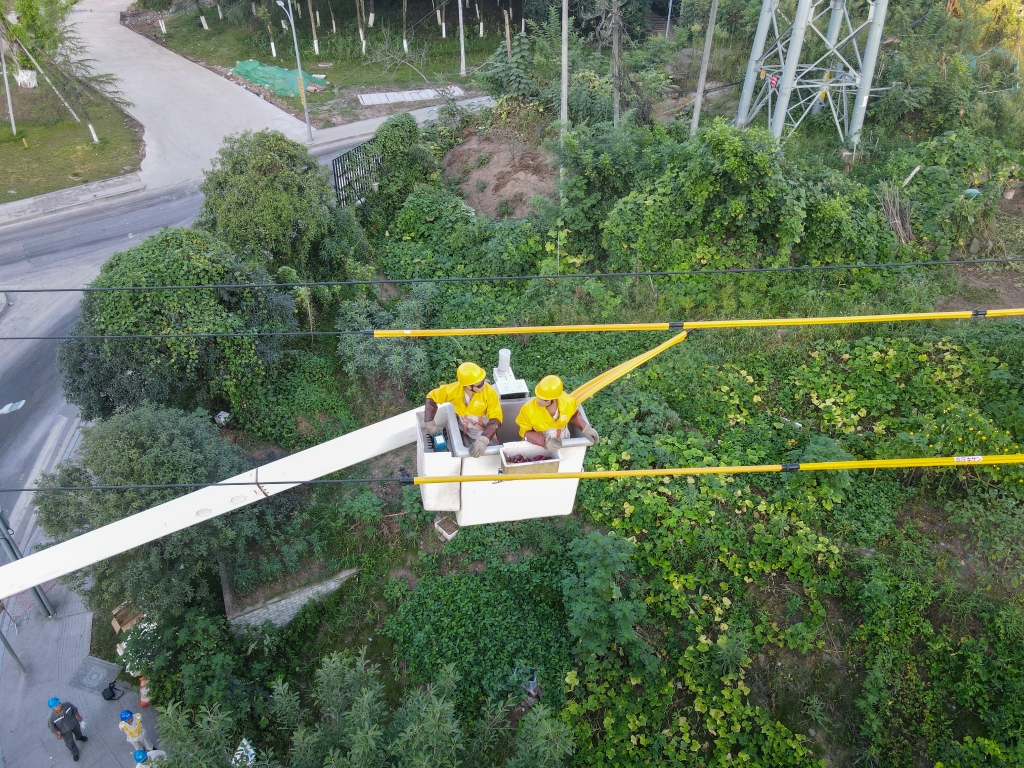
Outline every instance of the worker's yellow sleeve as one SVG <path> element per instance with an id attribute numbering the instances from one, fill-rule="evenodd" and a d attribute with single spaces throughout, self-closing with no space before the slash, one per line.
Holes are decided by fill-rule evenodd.
<path id="1" fill-rule="evenodd" d="M 536 398 L 529 400 L 521 409 L 516 419 L 519 430 L 520 437 L 525 436 L 526 432 L 532 430 L 542 433 L 550 429 L 563 429 L 575 415 L 578 408 L 577 401 L 569 395 L 563 394 L 558 399 L 558 414 L 557 418 L 551 416 L 547 409 L 539 405 Z"/>
<path id="2" fill-rule="evenodd" d="M 464 387 L 457 382 L 449 384 L 443 384 L 428 393 L 427 397 L 439 405 L 450 402 L 458 416 L 486 416 L 488 420 L 502 421 L 503 415 L 499 396 L 495 388 L 487 382 L 482 391 L 474 393 L 469 403 L 465 403 Z"/>

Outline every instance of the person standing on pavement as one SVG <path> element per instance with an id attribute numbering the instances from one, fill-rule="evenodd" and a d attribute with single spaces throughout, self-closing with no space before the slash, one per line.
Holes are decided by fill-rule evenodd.
<path id="1" fill-rule="evenodd" d="M 131 744 L 134 750 L 151 750 L 154 748 L 152 743 L 147 737 L 144 730 L 141 713 L 134 713 L 127 709 L 120 712 L 120 720 L 119 727 L 125 734 L 129 743 Z"/>
<path id="2" fill-rule="evenodd" d="M 56 739 L 63 740 L 76 762 L 81 758 L 76 740 L 87 743 L 88 739 L 81 731 L 81 724 L 83 719 L 76 706 L 70 702 L 63 702 L 55 697 L 48 700 L 47 705 L 52 709 L 48 719 L 48 726 Z"/>
<path id="3" fill-rule="evenodd" d="M 465 361 L 457 369 L 457 382 L 441 385 L 427 394 L 424 412 L 424 430 L 432 436 L 442 432 L 442 426 L 433 420 L 440 404 L 450 403 L 459 419 L 461 430 L 470 446 L 470 456 L 474 458 L 482 457 L 488 445 L 497 443 L 495 436 L 500 426 L 503 415 L 499 396 L 495 388 L 486 381 L 484 370 L 477 364 Z"/>

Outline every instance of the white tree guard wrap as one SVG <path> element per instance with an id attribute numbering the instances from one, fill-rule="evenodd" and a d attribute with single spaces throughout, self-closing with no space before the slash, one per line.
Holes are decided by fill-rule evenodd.
<path id="1" fill-rule="evenodd" d="M 284 491 L 301 484 L 370 459 L 416 441 L 418 408 L 414 409 L 223 481 L 227 483 L 246 483 L 246 485 L 216 485 L 207 487 L 123 519 L 31 555 L 0 568 L 0 600 L 37 585 L 70 573 L 133 548 Z"/>

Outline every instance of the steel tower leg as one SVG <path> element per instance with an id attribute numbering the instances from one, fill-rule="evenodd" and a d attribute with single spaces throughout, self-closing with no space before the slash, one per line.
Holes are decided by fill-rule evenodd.
<path id="1" fill-rule="evenodd" d="M 760 67 L 760 62 L 771 23 L 778 0 L 763 0 L 761 12 L 752 47 L 741 95 L 736 122 L 738 127 L 745 128 L 749 117 L 749 111 Z"/>
<path id="2" fill-rule="evenodd" d="M 855 151 L 860 140 L 860 136 L 864 121 L 872 84 L 874 72 L 881 43 L 883 28 L 887 12 L 888 0 L 875 0 L 871 7 L 869 34 L 865 50 L 855 103 L 849 131 L 852 146 Z"/>
<path id="3" fill-rule="evenodd" d="M 794 86 L 803 43 L 813 4 L 813 0 L 800 0 L 795 17 L 780 84 L 779 92 L 774 112 L 771 121 L 771 131 L 777 140 L 782 137 L 786 121 L 790 99 Z"/>
<path id="4" fill-rule="evenodd" d="M 845 0 L 833 0 L 832 9 L 829 25 L 826 35 L 826 41 L 829 48 L 834 49 L 839 35 L 844 17 L 845 5 Z M 824 98 L 819 96 L 812 107 L 811 112 L 812 116 L 818 114 L 822 111 L 824 104 Z"/>

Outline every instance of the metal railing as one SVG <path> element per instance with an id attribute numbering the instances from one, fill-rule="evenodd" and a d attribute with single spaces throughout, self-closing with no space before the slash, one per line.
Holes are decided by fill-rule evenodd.
<path id="1" fill-rule="evenodd" d="M 332 175 L 335 190 L 339 204 L 343 207 L 361 204 L 369 193 L 376 190 L 379 179 L 382 157 L 371 142 L 365 142 L 343 153 L 332 161 Z"/>

